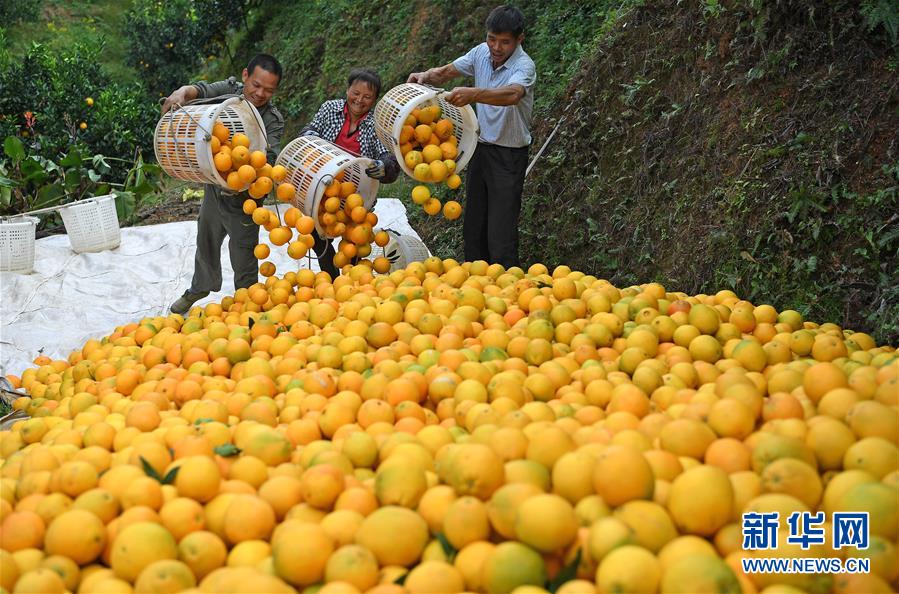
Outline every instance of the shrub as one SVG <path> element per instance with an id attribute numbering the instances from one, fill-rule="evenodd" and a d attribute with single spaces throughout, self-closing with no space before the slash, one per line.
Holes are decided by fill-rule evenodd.
<path id="1" fill-rule="evenodd" d="M 103 154 L 112 157 L 133 160 L 135 148 L 145 153 L 152 148 L 152 135 L 158 116 L 158 108 L 148 100 L 138 84 L 125 85 L 111 82 L 96 60 L 103 46 L 79 44 L 69 49 L 57 52 L 35 43 L 21 58 L 10 56 L 0 63 L 0 131 L 0 138 L 12 135 L 20 137 L 31 151 L 45 158 L 54 159 L 74 145 L 81 148 L 91 147 L 84 152 Z"/>
<path id="2" fill-rule="evenodd" d="M 198 68 L 206 56 L 227 49 L 227 36 L 229 31 L 243 22 L 246 8 L 246 0 L 170 0 L 166 3 L 153 0 L 136 0 L 126 17 L 126 30 L 129 59 L 144 81 L 151 94 L 161 96 L 166 95 L 179 86 L 185 83 Z"/>

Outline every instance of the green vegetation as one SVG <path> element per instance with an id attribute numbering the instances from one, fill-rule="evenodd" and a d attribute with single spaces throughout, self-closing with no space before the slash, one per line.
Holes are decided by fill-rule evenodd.
<path id="1" fill-rule="evenodd" d="M 137 70 L 151 95 L 163 96 L 190 80 L 193 73 L 213 54 L 224 52 L 230 54 L 228 43 L 229 33 L 244 23 L 245 0 L 169 0 L 165 2 L 154 0 L 134 0 L 125 18 L 125 36 L 127 40 L 129 64 Z"/>
<path id="2" fill-rule="evenodd" d="M 144 163 L 144 154 L 152 154 L 152 132 L 158 114 L 138 83 L 113 83 L 99 63 L 98 56 L 104 49 L 101 41 L 96 45 L 77 43 L 71 47 L 57 50 L 35 43 L 17 60 L 0 44 L 0 88 L 17 90 L 0 95 L 0 137 L 3 141 L 3 150 L 0 154 L 0 213 L 20 212 L 69 202 L 88 196 L 116 191 L 122 220 L 129 221 L 139 203 L 157 190 L 158 167 Z"/>
<path id="3" fill-rule="evenodd" d="M 132 82 L 137 80 L 136 72 L 126 65 L 126 49 L 125 38 L 122 34 L 124 29 L 124 15 L 128 4 L 117 0 L 4 0 L 0 5 L 0 27 L 7 27 L 8 49 L 12 55 L 23 55 L 33 43 L 39 43 L 54 51 L 71 49 L 76 44 L 95 46 L 102 44 L 104 49 L 96 58 L 112 79 L 118 82 Z"/>

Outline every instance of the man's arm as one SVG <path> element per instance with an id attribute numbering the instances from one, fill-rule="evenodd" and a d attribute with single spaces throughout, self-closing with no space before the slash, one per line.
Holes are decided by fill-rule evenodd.
<path id="1" fill-rule="evenodd" d="M 236 79 L 232 77 L 226 80 L 210 83 L 203 81 L 181 87 L 170 95 L 165 101 L 162 108 L 163 115 L 177 104 L 183 104 L 198 98 L 208 98 L 237 93 L 238 85 Z"/>
<path id="2" fill-rule="evenodd" d="M 408 83 L 429 84 L 437 86 L 462 75 L 452 62 L 443 66 L 429 69 L 423 72 L 411 73 L 407 80 Z"/>
<path id="3" fill-rule="evenodd" d="M 197 87 L 193 85 L 185 85 L 176 90 L 167 97 L 162 106 L 162 114 L 166 113 L 170 110 L 177 104 L 183 105 L 197 98 L 199 94 L 199 91 Z"/>
<path id="4" fill-rule="evenodd" d="M 447 102 L 458 107 L 464 106 L 473 103 L 479 103 L 497 106 L 507 106 L 516 105 L 526 94 L 525 88 L 518 84 L 511 84 L 493 89 L 473 87 L 457 87 L 444 97 Z"/>

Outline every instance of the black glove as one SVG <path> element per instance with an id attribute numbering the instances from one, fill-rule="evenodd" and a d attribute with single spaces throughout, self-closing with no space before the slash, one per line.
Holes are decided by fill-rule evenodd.
<path id="1" fill-rule="evenodd" d="M 384 162 L 380 160 L 374 160 L 370 166 L 366 168 L 365 173 L 371 178 L 379 180 L 385 177 L 386 173 L 385 166 Z"/>

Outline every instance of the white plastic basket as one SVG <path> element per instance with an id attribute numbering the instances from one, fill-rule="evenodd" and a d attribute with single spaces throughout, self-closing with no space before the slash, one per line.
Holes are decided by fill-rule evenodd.
<path id="1" fill-rule="evenodd" d="M 372 260 L 381 256 L 385 257 L 391 262 L 390 272 L 405 269 L 410 263 L 423 261 L 431 255 L 425 244 L 419 238 L 409 235 L 402 235 L 395 231 L 386 229 L 390 238 L 386 246 L 382 248 L 372 243 L 372 250 L 368 258 Z"/>
<path id="2" fill-rule="evenodd" d="M 39 219 L 35 217 L 24 216 L 0 220 L 0 271 L 29 274 L 33 271 L 35 243 L 35 232 Z"/>
<path id="3" fill-rule="evenodd" d="M 217 185 L 229 189 L 226 181 L 215 168 L 210 142 L 214 125 L 218 121 L 228 128 L 231 134 L 242 133 L 249 137 L 251 151 L 266 151 L 266 136 L 261 118 L 256 108 L 243 97 L 231 97 L 220 103 L 210 104 L 189 104 L 167 112 L 158 122 L 154 135 L 154 145 L 157 162 L 170 176 L 183 180 Z"/>
<path id="4" fill-rule="evenodd" d="M 393 152 L 404 172 L 411 177 L 414 173 L 405 163 L 400 147 L 400 134 L 407 118 L 415 109 L 425 107 L 436 103 L 440 106 L 442 113 L 441 117 L 451 120 L 454 126 L 454 133 L 458 142 L 458 153 L 456 157 L 456 173 L 461 172 L 470 160 L 477 145 L 479 130 L 476 114 L 471 106 L 457 107 L 445 101 L 443 96 L 447 91 L 413 83 L 405 83 L 392 88 L 378 101 L 374 112 L 376 133 L 382 144 Z"/>
<path id="5" fill-rule="evenodd" d="M 72 250 L 78 253 L 87 252 L 96 252 L 113 249 L 119 246 L 121 239 L 121 233 L 116 211 L 115 196 L 110 194 L 86 199 L 75 202 L 60 209 L 60 213 L 68 235 Z"/>
<path id="6" fill-rule="evenodd" d="M 330 142 L 312 135 L 298 137 L 286 145 L 277 158 L 276 164 L 281 165 L 288 171 L 284 180 L 294 185 L 296 192 L 292 203 L 304 214 L 314 219 L 316 229 L 322 237 L 328 237 L 318 219 L 318 212 L 325 189 L 342 172 L 344 181 L 354 183 L 366 209 L 372 210 L 377 197 L 379 182 L 365 175 L 365 169 L 371 165 L 371 159 L 355 156 Z"/>

